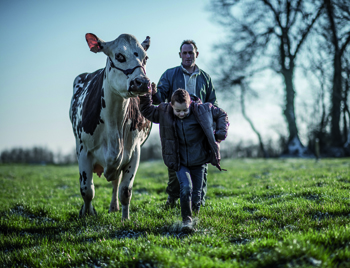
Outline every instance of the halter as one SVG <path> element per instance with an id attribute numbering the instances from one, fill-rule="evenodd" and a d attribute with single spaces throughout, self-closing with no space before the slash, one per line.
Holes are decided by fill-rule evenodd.
<path id="1" fill-rule="evenodd" d="M 146 72 L 143 66 L 137 66 L 131 69 L 128 69 L 124 70 L 115 66 L 113 62 L 110 58 L 111 57 L 108 57 L 110 61 L 110 65 L 111 67 L 121 71 L 127 76 L 128 79 L 130 77 L 128 76 L 134 72 L 136 68 L 142 68 L 142 69 L 146 75 Z"/>

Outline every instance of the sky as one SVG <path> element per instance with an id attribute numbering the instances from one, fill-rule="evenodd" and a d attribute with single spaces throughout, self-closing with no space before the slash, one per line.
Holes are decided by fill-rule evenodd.
<path id="1" fill-rule="evenodd" d="M 0 40 L 2 47 L 0 54 L 0 151 L 16 147 L 44 146 L 54 151 L 69 152 L 74 148 L 75 141 L 68 113 L 73 90 L 72 84 L 76 76 L 85 72 L 92 72 L 105 66 L 106 56 L 102 53 L 97 54 L 90 52 L 85 40 L 85 33 L 93 33 L 105 41 L 112 41 L 124 32 L 134 35 L 141 43 L 147 35 L 151 37 L 151 46 L 148 51 L 147 74 L 151 81 L 157 82 L 164 70 L 180 65 L 178 53 L 181 42 L 185 39 L 192 39 L 196 41 L 199 53 L 197 61 L 198 66 L 210 74 L 215 68 L 213 61 L 217 55 L 212 46 L 224 38 L 224 31 L 214 20 L 208 8 L 209 0 L 147 1 L 122 1 L 114 0 L 86 1 L 63 0 L 59 1 L 27 0 L 6 1 L 0 0 Z M 281 108 L 283 101 L 282 92 L 271 83 L 270 97 L 276 100 L 273 104 L 264 106 L 264 112 L 255 108 L 254 102 L 247 110 L 252 117 L 258 118 L 256 123 L 264 135 L 276 135 L 275 125 L 283 124 Z M 257 139 L 247 123 L 243 120 L 238 108 L 232 108 L 226 100 L 224 107 L 228 109 L 231 125 L 230 136 L 236 140 L 243 139 Z M 158 131 L 156 126 L 153 130 L 152 135 Z M 260 115 L 270 113 L 268 118 Z"/>

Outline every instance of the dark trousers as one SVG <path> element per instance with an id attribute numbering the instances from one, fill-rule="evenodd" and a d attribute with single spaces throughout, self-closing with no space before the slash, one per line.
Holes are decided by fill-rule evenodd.
<path id="1" fill-rule="evenodd" d="M 167 188 L 166 189 L 167 194 L 172 197 L 175 198 L 179 198 L 180 196 L 180 186 L 179 181 L 174 170 L 168 168 L 168 175 L 169 179 Z M 205 198 L 207 190 L 207 175 L 208 165 L 206 164 L 205 163 L 205 167 L 203 180 L 201 198 L 201 202 L 202 206 L 205 206 Z"/>
<path id="2" fill-rule="evenodd" d="M 176 172 L 177 177 L 180 185 L 180 204 L 188 204 L 188 202 L 192 201 L 192 207 L 195 211 L 199 211 L 201 205 L 201 201 L 202 187 L 206 165 L 197 166 L 191 167 L 180 166 L 180 170 Z"/>

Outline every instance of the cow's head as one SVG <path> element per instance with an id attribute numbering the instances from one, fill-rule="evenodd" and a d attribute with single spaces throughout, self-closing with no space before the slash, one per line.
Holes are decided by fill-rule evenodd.
<path id="1" fill-rule="evenodd" d="M 106 78 L 114 91 L 118 94 L 125 98 L 131 97 L 144 94 L 150 90 L 150 81 L 146 74 L 146 62 L 148 58 L 146 52 L 150 45 L 150 38 L 148 35 L 141 45 L 134 36 L 127 34 L 123 34 L 113 41 L 110 42 L 106 42 L 100 39 L 96 35 L 89 33 L 86 34 L 86 39 L 91 51 L 95 53 L 100 52 L 104 52 L 108 57 L 106 67 Z"/>

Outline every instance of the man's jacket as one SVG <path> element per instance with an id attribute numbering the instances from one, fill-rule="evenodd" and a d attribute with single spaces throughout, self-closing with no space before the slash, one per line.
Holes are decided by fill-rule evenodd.
<path id="1" fill-rule="evenodd" d="M 176 171 L 180 170 L 180 160 L 178 134 L 176 132 L 176 121 L 174 121 L 179 119 L 174 115 L 172 106 L 168 103 L 163 102 L 158 106 L 152 105 L 152 99 L 150 93 L 144 96 L 140 96 L 140 109 L 143 116 L 154 123 L 159 123 L 161 144 L 162 148 L 162 154 L 165 165 Z M 226 138 L 229 125 L 227 114 L 221 109 L 209 103 L 199 104 L 193 101 L 192 100 L 190 107 L 191 110 L 200 124 L 207 138 L 210 150 L 210 163 L 215 166 L 221 171 L 220 162 L 221 158 L 219 149 L 220 151 L 219 143 L 215 140 L 223 140 Z M 213 128 L 214 122 L 216 122 L 215 134 Z"/>
<path id="2" fill-rule="evenodd" d="M 157 93 L 153 97 L 153 103 L 158 104 L 167 100 L 169 102 L 174 91 L 180 88 L 185 89 L 184 73 L 181 66 L 179 66 L 166 70 L 161 77 L 158 83 L 157 88 Z M 203 103 L 208 102 L 212 103 L 213 105 L 218 106 L 215 90 L 211 78 L 207 73 L 200 69 L 199 70 L 199 74 L 196 81 L 196 96 L 200 98 Z"/>

